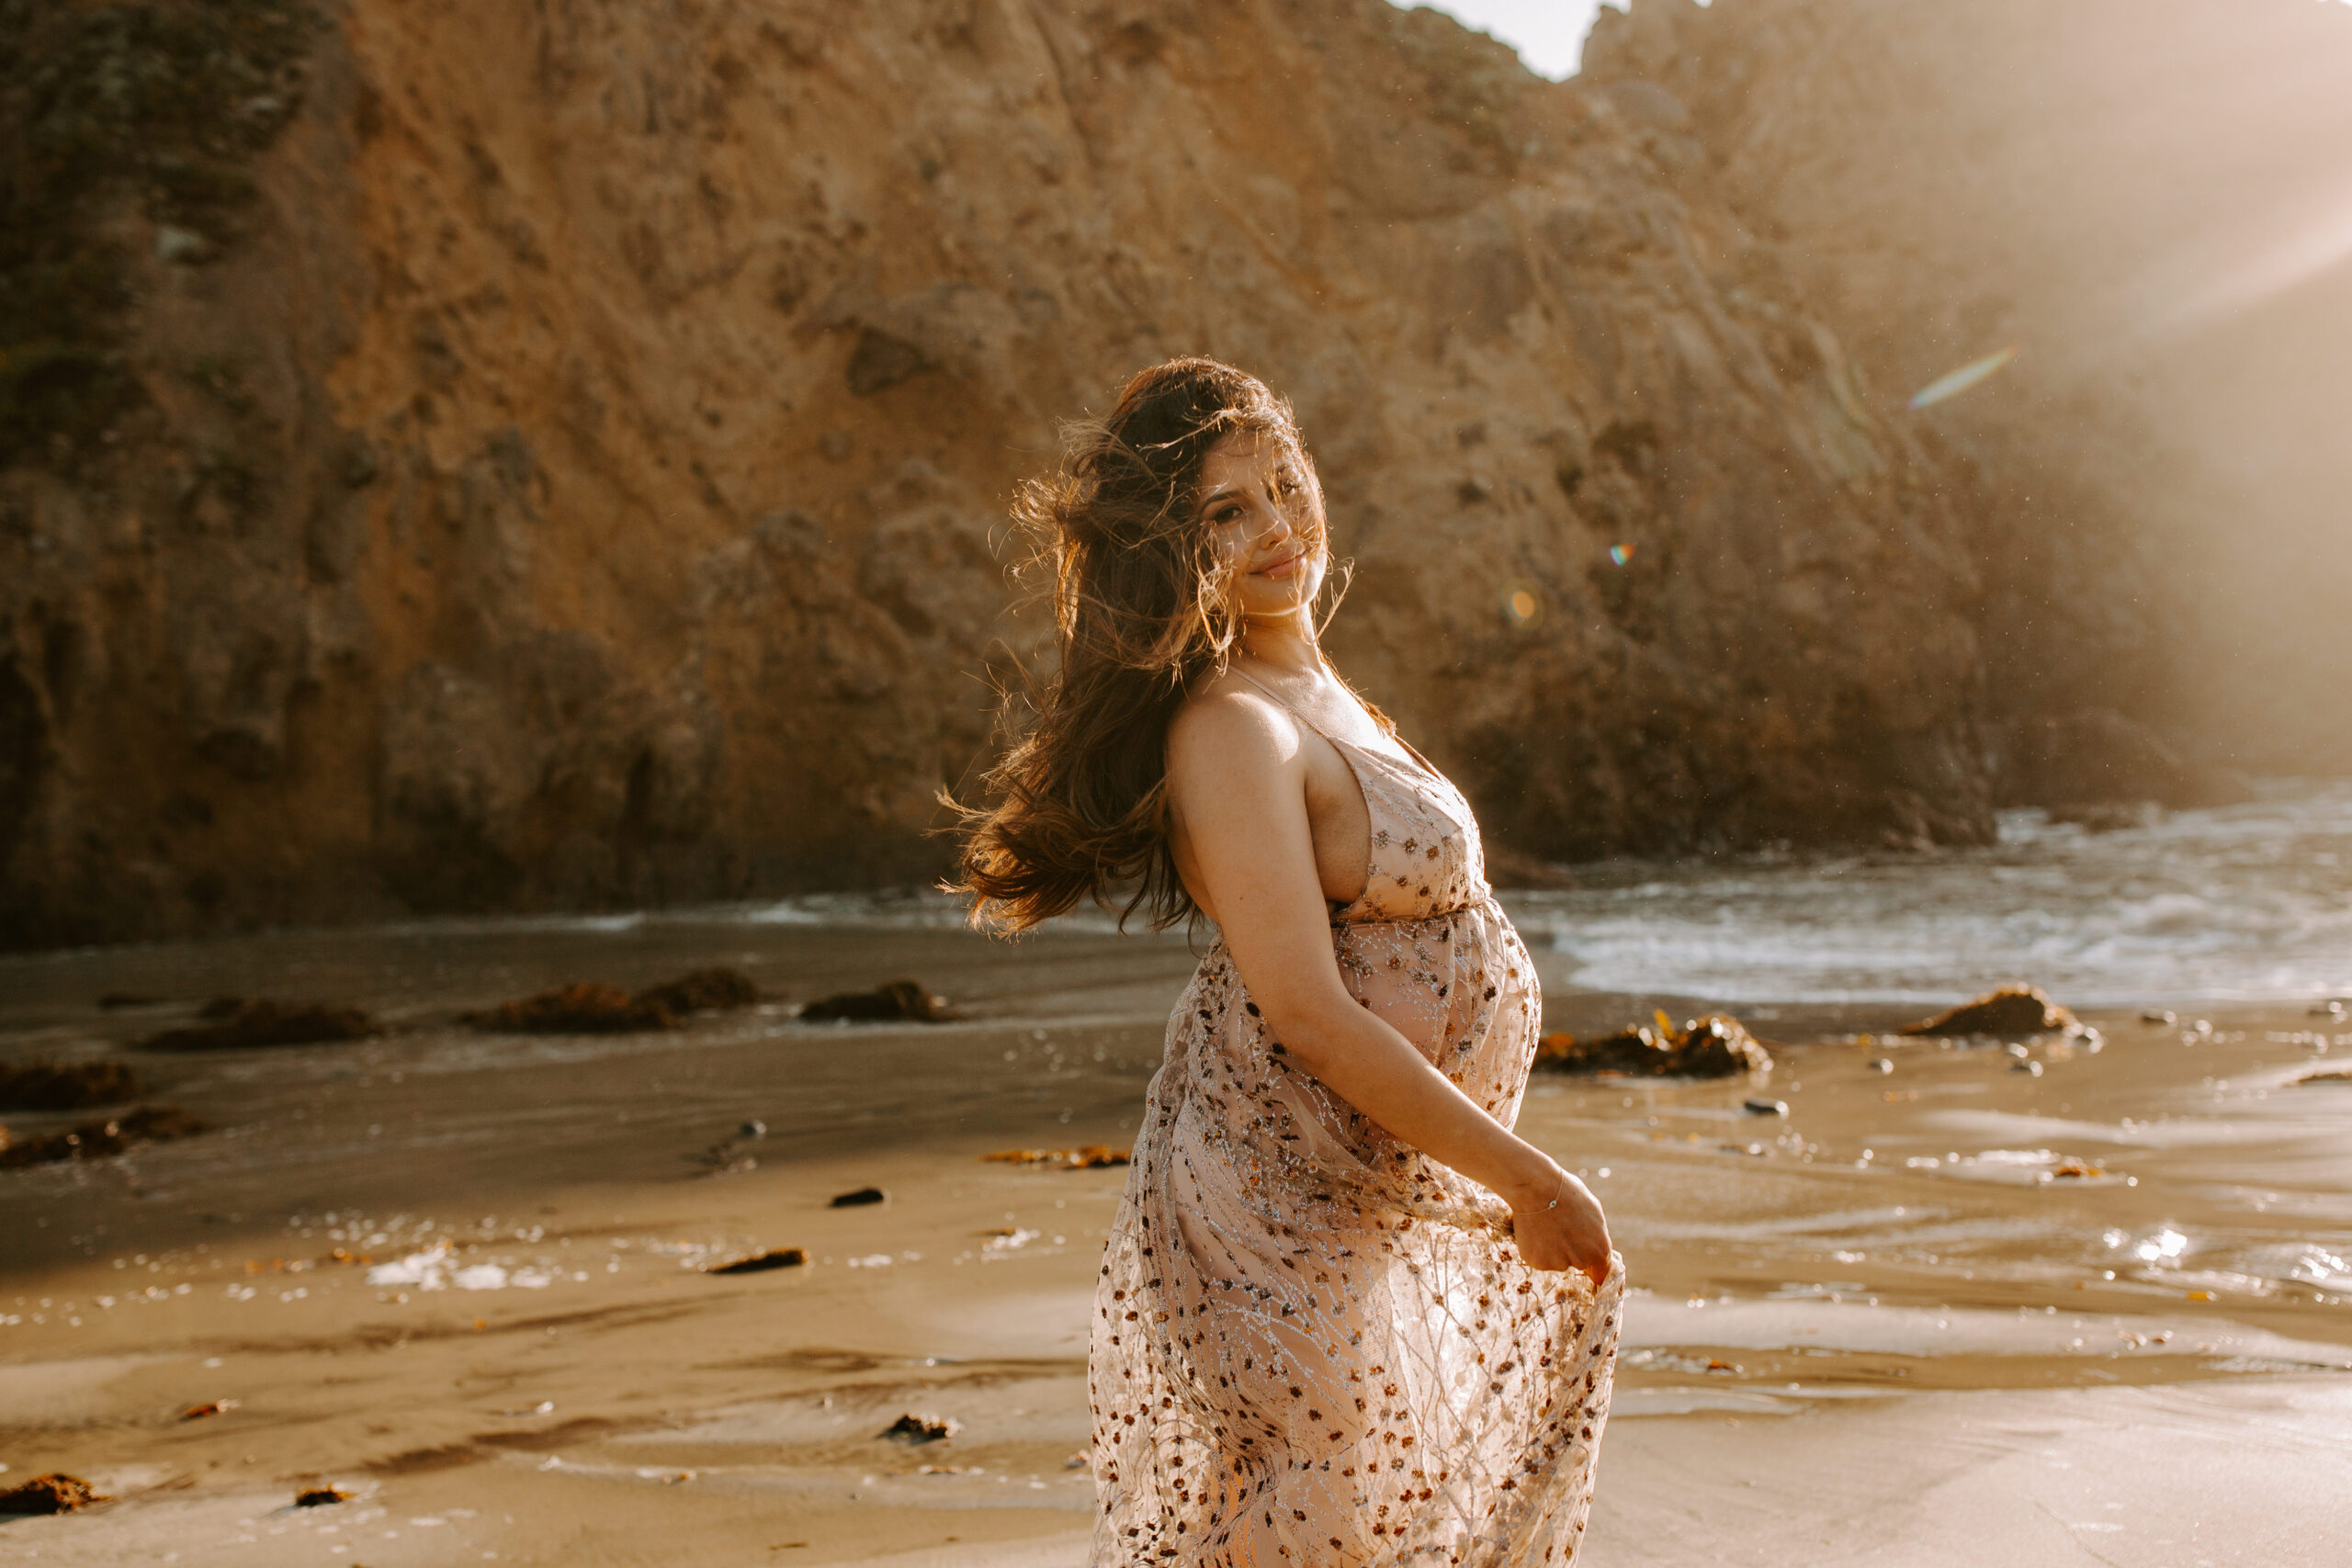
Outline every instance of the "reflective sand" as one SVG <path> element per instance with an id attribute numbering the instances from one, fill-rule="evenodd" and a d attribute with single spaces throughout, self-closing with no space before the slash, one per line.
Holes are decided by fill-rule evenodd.
<path id="1" fill-rule="evenodd" d="M 378 1008 L 404 1028 L 373 1043 L 135 1061 L 158 1089 L 220 1131 L 95 1165 L 0 1173 L 0 1482 L 62 1468 L 123 1499 L 102 1514 L 0 1524 L 7 1554 L 44 1562 L 326 1563 L 796 1562 L 1077 1562 L 1088 1509 L 1082 1372 L 1088 1293 L 1121 1170 L 1042 1171 L 982 1162 L 992 1147 L 1125 1141 L 1190 954 L 1182 942 L 1062 932 L 1008 949 L 943 929 L 726 920 L 351 932 L 8 962 L 0 1046 L 11 1059 L 111 1050 L 220 990 L 332 997 Z M 1854 1036 L 1913 1015 L 1908 1004 L 1750 1009 L 1762 1035 L 1789 1042 L 1765 1091 L 1787 1117 L 1745 1111 L 1756 1085 L 1540 1079 L 1522 1127 L 1596 1184 L 1638 1287 L 1589 1554 L 1592 1562 L 2281 1562 L 2342 1492 L 2352 1346 L 2352 1086 L 2295 1080 L 2352 1061 L 2352 1021 L 2245 1006 L 2160 1025 L 2098 1013 L 2104 1046 L 1979 1047 Z M 932 1027 L 803 1025 L 779 1007 L 707 1018 L 666 1037 L 496 1040 L 450 1026 L 454 1011 L 564 978 L 650 981 L 717 959 L 791 997 L 915 974 L 971 1008 L 969 1021 Z M 1553 976 L 1555 1022 L 1577 1028 L 1643 1014 L 1655 999 L 1574 992 Z M 805 1268 L 713 1278 L 709 1263 L 785 1245 L 808 1248 Z M 910 1449 L 877 1435 L 910 1410 L 959 1421 L 953 1438 Z M 331 1508 L 290 1509 L 296 1485 L 320 1480 L 357 1494 Z M 874 1182 L 891 1193 L 881 1207 L 829 1210 L 830 1195 Z M 104 990 L 150 991 L 169 1005 L 101 1012 Z M 70 1118 L 8 1115 L 22 1133 Z"/>

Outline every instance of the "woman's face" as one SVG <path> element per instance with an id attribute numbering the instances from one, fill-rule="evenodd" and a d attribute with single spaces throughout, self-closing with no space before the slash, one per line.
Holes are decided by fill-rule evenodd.
<path id="1" fill-rule="evenodd" d="M 1319 592 L 1329 562 L 1319 487 L 1303 455 L 1282 441 L 1239 432 L 1220 440 L 1204 459 L 1200 479 L 1200 518 L 1220 559 L 1229 571 L 1241 613 L 1248 618 L 1277 617 L 1307 610 Z"/>

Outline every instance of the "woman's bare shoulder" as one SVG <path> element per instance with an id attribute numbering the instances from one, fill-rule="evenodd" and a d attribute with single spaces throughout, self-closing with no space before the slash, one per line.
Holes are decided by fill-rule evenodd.
<path id="1" fill-rule="evenodd" d="M 1255 764 L 1278 768 L 1297 756 L 1301 746 L 1295 720 L 1277 704 L 1238 677 L 1229 673 L 1217 677 L 1189 696 L 1170 722 L 1167 739 L 1169 763 L 1172 773 L 1205 764 L 1221 773 Z"/>

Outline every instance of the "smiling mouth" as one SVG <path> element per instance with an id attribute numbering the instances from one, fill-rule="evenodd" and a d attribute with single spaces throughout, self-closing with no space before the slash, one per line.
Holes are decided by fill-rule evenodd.
<path id="1" fill-rule="evenodd" d="M 1257 570 L 1253 575 L 1274 577 L 1288 575 L 1305 558 L 1307 552 L 1302 550 Z"/>

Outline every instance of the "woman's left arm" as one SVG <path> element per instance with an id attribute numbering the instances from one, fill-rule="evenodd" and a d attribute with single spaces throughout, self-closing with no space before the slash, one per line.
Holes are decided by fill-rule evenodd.
<path id="1" fill-rule="evenodd" d="M 1605 1218 L 1589 1189 L 1553 1159 L 1500 1124 L 1442 1074 L 1395 1028 L 1356 1002 L 1339 973 L 1315 860 L 1299 737 L 1293 720 L 1255 701 L 1227 697 L 1197 704 L 1170 727 L 1169 782 L 1203 889 L 1249 993 L 1291 1059 L 1392 1134 L 1499 1194 L 1512 1207 L 1514 1236 L 1526 1261 L 1537 1269 L 1584 1270 L 1599 1284 L 1609 1274 L 1611 1250 Z"/>

